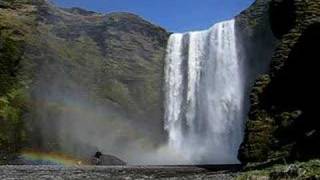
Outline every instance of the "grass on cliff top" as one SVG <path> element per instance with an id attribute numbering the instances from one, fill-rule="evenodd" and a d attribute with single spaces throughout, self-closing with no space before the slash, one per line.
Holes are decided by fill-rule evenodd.
<path id="1" fill-rule="evenodd" d="M 309 160 L 311 161 L 303 162 L 297 162 L 293 164 L 287 165 L 275 165 L 268 168 L 266 168 L 262 170 L 255 170 L 247 171 L 242 173 L 236 178 L 237 180 L 258 179 L 320 179 L 320 160 Z"/>

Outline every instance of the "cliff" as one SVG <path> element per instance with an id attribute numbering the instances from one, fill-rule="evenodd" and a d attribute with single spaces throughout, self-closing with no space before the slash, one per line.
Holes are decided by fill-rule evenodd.
<path id="1" fill-rule="evenodd" d="M 319 88 L 313 84 L 316 80 L 316 60 L 319 56 L 317 43 L 320 39 L 319 35 L 320 21 L 320 1 L 316 0 L 305 1 L 293 0 L 274 0 L 270 2 L 269 13 L 271 27 L 274 35 L 278 40 L 276 48 L 272 54 L 271 64 L 269 72 L 260 76 L 256 82 L 250 95 L 251 105 L 249 115 L 249 119 L 246 124 L 246 133 L 244 141 L 239 152 L 239 157 L 241 161 L 245 163 L 254 162 L 266 162 L 281 160 L 285 159 L 290 160 L 305 160 L 313 158 L 319 158 L 319 122 L 317 121 L 316 104 L 318 97 Z"/>
<path id="2" fill-rule="evenodd" d="M 65 143 L 77 141 L 72 136 L 74 129 L 72 120 L 90 129 L 90 125 L 84 125 L 88 122 L 99 121 L 101 126 L 102 122 L 112 122 L 112 128 L 118 128 L 124 125 L 122 134 L 127 133 L 129 137 L 123 135 L 121 141 L 125 142 L 130 138 L 137 139 L 137 136 L 145 136 L 156 142 L 161 141 L 163 136 L 162 128 L 162 94 L 161 87 L 163 76 L 164 58 L 168 33 L 163 29 L 144 20 L 138 16 L 128 13 L 121 13 L 101 14 L 77 8 L 65 9 L 59 8 L 44 0 L 36 1 L 31 0 L 23 1 L 1 0 L 0 5 L 0 98 L 0 156 L 6 159 L 8 154 L 13 154 L 18 152 L 22 146 L 26 145 L 40 148 L 55 149 L 63 148 L 58 142 L 63 135 Z M 134 129 L 138 124 L 147 127 L 142 132 Z M 94 130 L 99 132 L 98 127 L 92 127 L 90 131 Z M 108 132 L 108 125 L 104 125 L 106 130 Z M 125 125 L 124 121 L 131 121 Z M 68 130 L 65 123 L 69 123 Z M 64 132 L 58 131 L 65 128 Z"/>

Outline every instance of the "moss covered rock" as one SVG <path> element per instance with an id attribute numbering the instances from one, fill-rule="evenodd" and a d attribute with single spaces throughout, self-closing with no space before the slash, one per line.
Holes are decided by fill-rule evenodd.
<path id="1" fill-rule="evenodd" d="M 28 81 L 27 75 L 22 72 L 22 63 L 24 60 L 24 54 L 26 42 L 26 38 L 32 31 L 33 27 L 30 26 L 33 18 L 32 11 L 28 5 L 23 6 L 25 13 L 23 16 L 20 11 L 16 11 L 14 1 L 1 1 L 0 10 L 0 163 L 6 163 L 13 158 L 14 158 L 24 144 L 26 139 L 26 133 L 22 116 L 26 111 L 28 100 Z"/>
<path id="2" fill-rule="evenodd" d="M 279 43 L 273 54 L 270 71 L 265 75 L 258 79 L 251 93 L 251 107 L 247 124 L 245 139 L 238 154 L 243 163 L 267 161 L 281 159 L 285 158 L 289 160 L 303 160 L 320 157 L 320 146 L 318 142 L 320 125 L 317 119 L 317 111 L 313 105 L 319 98 L 318 94 L 319 90 L 317 86 L 312 84 L 317 81 L 316 59 L 319 59 L 319 47 L 315 45 L 320 41 L 319 33 L 320 31 L 320 0 L 303 1 L 293 0 L 272 0 L 270 6 L 270 20 L 272 29 L 275 36 L 279 38 Z M 265 138 L 259 138 L 261 133 Z"/>
<path id="3" fill-rule="evenodd" d="M 290 164 L 274 165 L 267 168 L 259 169 L 251 169 L 241 173 L 234 179 L 243 180 L 252 179 L 250 180 L 258 179 L 268 179 L 272 180 L 285 179 L 319 179 L 320 177 L 320 161 L 318 160 L 310 160 L 312 161 L 302 162 L 302 163 L 297 162 Z"/>

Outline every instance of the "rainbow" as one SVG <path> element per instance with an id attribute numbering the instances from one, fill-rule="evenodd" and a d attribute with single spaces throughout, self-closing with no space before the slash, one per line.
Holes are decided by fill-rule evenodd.
<path id="1" fill-rule="evenodd" d="M 30 149 L 26 149 L 28 150 L 23 150 L 21 153 L 21 158 L 22 158 L 27 161 L 34 162 L 39 162 L 39 164 L 59 165 L 64 166 L 74 166 L 85 165 L 89 165 L 88 161 L 84 160 L 81 160 L 77 158 L 75 158 L 69 155 L 58 152 L 47 152 L 38 150 Z"/>

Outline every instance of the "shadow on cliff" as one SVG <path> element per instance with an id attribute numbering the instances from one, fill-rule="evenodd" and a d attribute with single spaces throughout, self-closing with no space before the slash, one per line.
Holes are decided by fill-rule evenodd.
<path id="1" fill-rule="evenodd" d="M 268 89 L 265 97 L 266 107 L 268 107 L 270 111 L 276 114 L 283 114 L 285 112 L 294 113 L 296 117 L 286 122 L 280 117 L 281 121 L 277 122 L 279 128 L 276 130 L 276 138 L 280 141 L 276 143 L 276 146 L 281 147 L 288 145 L 293 145 L 290 159 L 299 159 L 303 160 L 312 158 L 319 157 L 320 147 L 318 141 L 320 137 L 318 115 L 319 117 L 318 108 L 319 93 L 318 78 L 318 64 L 320 48 L 317 44 L 320 42 L 320 24 L 318 23 L 307 28 L 291 52 L 285 65 L 271 84 Z"/>

